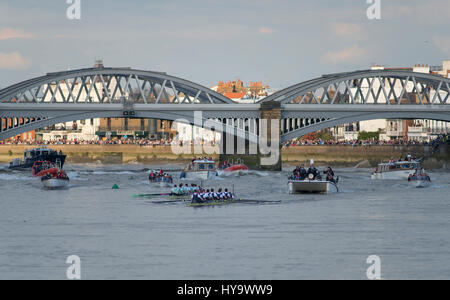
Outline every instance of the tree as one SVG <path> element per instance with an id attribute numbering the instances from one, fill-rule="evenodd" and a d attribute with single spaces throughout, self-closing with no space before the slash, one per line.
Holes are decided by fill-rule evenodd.
<path id="1" fill-rule="evenodd" d="M 358 135 L 358 140 L 379 140 L 380 134 L 377 130 L 377 132 L 371 132 L 361 131 Z"/>

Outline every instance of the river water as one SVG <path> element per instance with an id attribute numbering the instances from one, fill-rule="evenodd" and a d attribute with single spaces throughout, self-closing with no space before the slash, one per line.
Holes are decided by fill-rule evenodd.
<path id="1" fill-rule="evenodd" d="M 216 207 L 193 208 L 181 203 L 153 203 L 156 199 L 133 198 L 132 194 L 156 192 L 146 181 L 149 165 L 66 165 L 71 182 L 70 188 L 62 191 L 43 190 L 39 180 L 32 179 L 29 172 L 8 171 L 5 166 L 0 166 L 0 279 L 65 279 L 68 266 L 65 259 L 72 254 L 81 257 L 81 279 L 366 279 L 367 259 L 369 255 L 378 255 L 381 260 L 381 276 L 385 279 L 450 279 L 450 173 L 435 171 L 430 174 L 434 182 L 432 187 L 423 189 L 412 188 L 404 181 L 370 181 L 370 170 L 348 168 L 335 170 L 340 177 L 340 192 L 328 195 L 288 195 L 286 181 L 289 171 L 260 173 L 256 172 L 246 176 L 215 179 L 204 183 L 204 187 L 232 187 L 240 198 L 264 200 L 282 200 L 279 204 L 238 204 Z M 181 165 L 167 165 L 163 168 L 180 169 Z M 111 190 L 114 184 L 119 184 L 120 190 Z"/>

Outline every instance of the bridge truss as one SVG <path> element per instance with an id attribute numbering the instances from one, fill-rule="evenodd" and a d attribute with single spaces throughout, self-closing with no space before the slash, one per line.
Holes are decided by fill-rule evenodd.
<path id="1" fill-rule="evenodd" d="M 187 123 L 194 124 L 196 112 L 202 111 L 202 120 L 213 119 L 222 124 L 231 124 L 244 130 L 249 127 L 256 135 L 262 106 L 268 103 L 276 103 L 280 112 L 282 142 L 322 129 L 353 122 L 375 119 L 428 119 L 450 121 L 450 79 L 436 75 L 419 73 L 403 70 L 360 71 L 327 75 L 289 87 L 270 96 L 255 104 L 238 104 L 208 88 L 186 80 L 158 72 L 135 70 L 128 68 L 91 68 L 64 72 L 50 73 L 44 76 L 25 81 L 0 90 L 0 141 L 4 139 L 29 131 L 60 123 L 84 119 L 129 117 L 174 120 L 184 119 Z"/>

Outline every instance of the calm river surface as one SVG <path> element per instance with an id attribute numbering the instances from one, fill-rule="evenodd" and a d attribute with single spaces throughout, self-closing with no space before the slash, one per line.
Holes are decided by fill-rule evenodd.
<path id="1" fill-rule="evenodd" d="M 94 165 L 66 165 L 71 181 L 70 189 L 60 191 L 43 190 L 40 181 L 31 178 L 30 172 L 8 171 L 5 166 L 0 166 L 0 279 L 66 279 L 66 258 L 73 254 L 81 257 L 81 279 L 366 279 L 367 261 L 368 255 L 378 255 L 381 259 L 381 276 L 385 279 L 450 279 L 450 173 L 435 171 L 430 174 L 434 182 L 432 187 L 423 189 L 412 188 L 404 181 L 370 181 L 370 169 L 335 169 L 340 178 L 340 193 L 328 195 L 288 195 L 286 179 L 290 172 L 256 173 L 246 176 L 211 180 L 203 184 L 207 187 L 233 187 L 240 198 L 282 201 L 275 204 L 236 204 L 218 207 L 192 208 L 180 203 L 154 204 L 151 199 L 133 198 L 132 194 L 156 192 L 146 181 L 149 165 L 118 165 L 106 166 Z M 165 168 L 180 169 L 181 165 L 169 165 Z M 118 184 L 121 190 L 111 190 L 112 184 Z"/>

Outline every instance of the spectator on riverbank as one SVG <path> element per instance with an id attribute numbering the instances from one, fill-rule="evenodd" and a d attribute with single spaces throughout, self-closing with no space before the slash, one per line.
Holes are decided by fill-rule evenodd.
<path id="1" fill-rule="evenodd" d="M 62 145 L 127 145 L 150 146 L 154 147 L 161 146 L 182 145 L 187 143 L 184 141 L 179 141 L 175 139 L 170 139 L 152 140 L 144 138 L 137 139 L 129 138 L 119 138 L 121 139 L 101 140 L 100 139 L 87 141 L 79 140 L 66 140 L 62 139 L 49 141 L 38 141 L 34 140 L 24 141 L 18 140 L 4 141 L 0 141 L 0 145 L 27 145 L 31 146 Z M 442 143 L 450 143 L 449 134 L 444 134 L 429 142 L 423 140 L 423 142 L 399 139 L 388 141 L 362 140 L 341 141 L 331 140 L 320 140 L 322 139 L 313 140 L 301 139 L 290 141 L 283 143 L 284 148 L 299 146 L 326 145 L 332 145 L 351 146 L 356 147 L 361 146 L 365 147 L 385 145 L 390 145 L 394 146 L 399 145 L 431 145 L 433 153 Z M 206 145 L 204 141 L 198 139 L 190 142 L 191 146 L 198 145 Z M 216 146 L 216 142 L 208 142 L 209 145 Z"/>
<path id="2" fill-rule="evenodd" d="M 441 144 L 449 142 L 449 134 L 439 136 L 435 139 L 429 142 L 427 141 L 415 141 L 402 139 L 398 139 L 389 141 L 363 140 L 340 141 L 332 140 L 322 140 L 320 139 L 316 140 L 312 140 L 302 139 L 285 142 L 283 145 L 284 148 L 299 146 L 333 145 L 350 146 L 356 147 L 359 146 L 368 147 L 372 146 L 389 145 L 393 146 L 400 145 L 429 145 L 433 147 L 433 150 Z"/>

